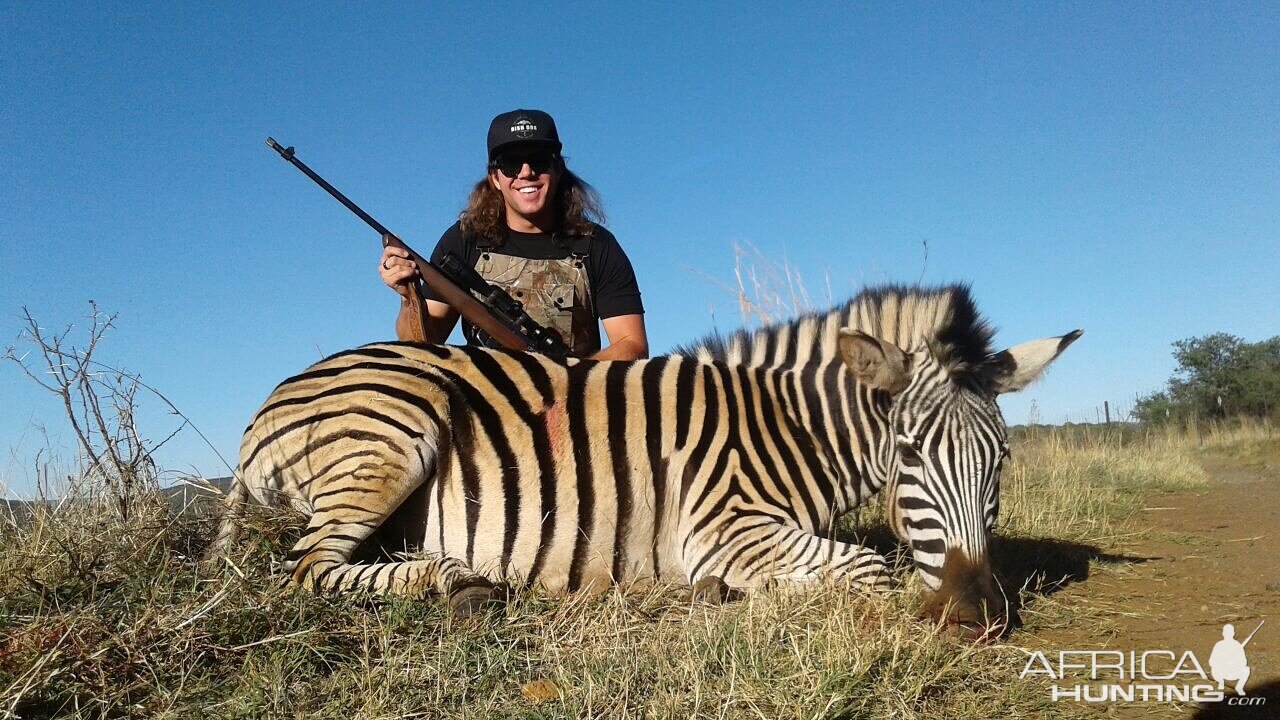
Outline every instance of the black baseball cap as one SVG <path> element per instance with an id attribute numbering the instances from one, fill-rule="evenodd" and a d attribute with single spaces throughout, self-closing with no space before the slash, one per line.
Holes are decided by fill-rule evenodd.
<path id="1" fill-rule="evenodd" d="M 488 133 L 488 156 L 491 161 L 505 149 L 517 145 L 529 145 L 549 148 L 558 153 L 562 148 L 554 121 L 550 115 L 540 110 L 518 109 L 497 115 L 491 123 Z"/>

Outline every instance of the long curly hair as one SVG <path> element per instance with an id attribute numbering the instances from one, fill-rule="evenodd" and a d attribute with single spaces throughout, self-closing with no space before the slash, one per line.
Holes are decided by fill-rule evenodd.
<path id="1" fill-rule="evenodd" d="M 568 169 L 562 158 L 557 158 L 557 167 L 559 175 L 553 202 L 558 222 L 556 236 L 588 236 L 594 232 L 593 222 L 603 224 L 605 220 L 601 199 L 592 186 Z M 506 239 L 508 228 L 506 222 L 505 203 L 501 192 L 492 185 L 487 174 L 472 188 L 466 208 L 458 216 L 463 234 L 482 237 L 499 247 Z"/>

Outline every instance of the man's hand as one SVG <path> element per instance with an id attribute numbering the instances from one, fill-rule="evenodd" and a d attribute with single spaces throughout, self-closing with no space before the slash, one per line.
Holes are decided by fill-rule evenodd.
<path id="1" fill-rule="evenodd" d="M 380 261 L 379 270 L 380 277 L 385 284 L 394 290 L 403 298 L 408 299 L 412 282 L 418 278 L 419 274 L 415 264 L 410 260 L 408 250 L 387 245 L 383 250 Z"/>

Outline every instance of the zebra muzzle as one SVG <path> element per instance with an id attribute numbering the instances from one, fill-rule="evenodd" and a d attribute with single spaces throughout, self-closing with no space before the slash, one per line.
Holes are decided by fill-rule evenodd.
<path id="1" fill-rule="evenodd" d="M 976 561 L 968 557 L 959 548 L 949 548 L 945 556 L 941 587 L 926 599 L 918 614 L 922 618 L 938 623 L 946 633 L 974 641 L 992 641 L 1003 635 L 1008 625 L 1008 609 L 1002 595 L 999 591 L 988 560 L 985 556 Z"/>

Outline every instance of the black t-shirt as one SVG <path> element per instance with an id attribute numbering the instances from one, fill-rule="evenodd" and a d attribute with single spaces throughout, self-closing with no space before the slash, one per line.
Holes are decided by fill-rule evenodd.
<path id="1" fill-rule="evenodd" d="M 622 315 L 644 313 L 639 289 L 631 263 L 611 232 L 596 223 L 596 230 L 590 241 L 586 262 L 592 300 L 596 316 L 601 319 Z M 574 248 L 574 239 L 558 241 L 549 234 L 531 234 L 508 230 L 507 242 L 492 248 L 495 252 L 530 259 L 563 259 L 569 257 Z M 476 239 L 464 237 L 459 224 L 455 223 L 444 232 L 431 255 L 431 263 L 438 265 L 442 262 L 445 254 L 451 252 L 464 260 L 469 267 L 474 267 L 479 256 Z M 430 287 L 426 287 L 425 294 L 429 300 L 444 301 Z"/>

